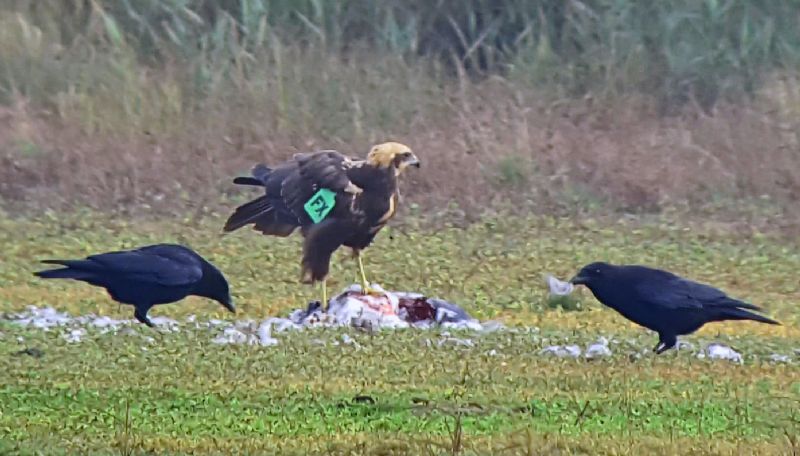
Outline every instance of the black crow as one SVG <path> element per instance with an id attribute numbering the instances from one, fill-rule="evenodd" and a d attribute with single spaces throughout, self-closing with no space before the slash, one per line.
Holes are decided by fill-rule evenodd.
<path id="1" fill-rule="evenodd" d="M 263 187 L 265 194 L 237 208 L 225 223 L 224 232 L 231 232 L 249 224 L 256 230 L 266 235 L 287 237 L 299 227 L 304 239 L 301 280 L 306 283 L 322 282 L 322 306 L 327 304 L 326 280 L 332 254 L 341 246 L 350 247 L 358 263 L 363 293 L 373 293 L 369 286 L 361 258 L 361 252 L 371 244 L 377 234 L 395 214 L 399 200 L 398 177 L 409 167 L 420 167 L 420 161 L 408 146 L 393 141 L 373 146 L 365 159 L 359 160 L 331 150 L 295 154 L 291 160 L 271 168 L 264 165 L 257 165 L 252 172 L 252 177 L 237 177 L 234 184 Z"/>
<path id="2" fill-rule="evenodd" d="M 732 298 L 716 288 L 680 277 L 667 271 L 636 265 L 614 265 L 597 261 L 583 267 L 569 282 L 587 286 L 601 303 L 617 311 L 626 318 L 659 334 L 659 342 L 653 350 L 659 354 L 675 346 L 677 342 L 677 336 L 693 333 L 706 323 L 727 320 L 751 320 L 771 324 L 781 323 L 751 312 L 745 309 L 761 311 L 759 307 Z"/>
<path id="3" fill-rule="evenodd" d="M 231 298 L 227 281 L 218 269 L 192 250 L 184 246 L 171 244 L 158 244 L 127 251 L 118 251 L 92 255 L 82 260 L 46 260 L 42 263 L 62 265 L 66 267 L 36 272 L 36 276 L 47 279 L 55 278 L 72 279 L 86 282 L 93 285 L 104 287 L 115 301 L 135 306 L 135 319 L 151 327 L 155 326 L 146 315 L 153 305 L 172 303 L 191 295 L 206 297 L 217 301 L 230 311 L 235 313 L 235 308 Z"/>

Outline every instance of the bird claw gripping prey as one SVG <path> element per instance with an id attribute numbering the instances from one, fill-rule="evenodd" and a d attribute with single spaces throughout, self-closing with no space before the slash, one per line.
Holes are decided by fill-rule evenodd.
<path id="1" fill-rule="evenodd" d="M 363 295 L 370 296 L 382 296 L 386 295 L 386 291 L 380 288 L 376 288 L 369 284 L 360 284 L 356 286 L 358 287 L 358 292 Z"/>

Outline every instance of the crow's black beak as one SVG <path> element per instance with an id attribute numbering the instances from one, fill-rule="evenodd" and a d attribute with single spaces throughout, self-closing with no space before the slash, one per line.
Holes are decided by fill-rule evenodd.
<path id="1" fill-rule="evenodd" d="M 586 279 L 578 274 L 568 281 L 574 285 L 579 285 L 584 284 L 586 283 Z"/>
<path id="2" fill-rule="evenodd" d="M 236 309 L 232 299 L 229 295 L 222 303 L 223 306 L 232 313 L 236 314 Z"/>

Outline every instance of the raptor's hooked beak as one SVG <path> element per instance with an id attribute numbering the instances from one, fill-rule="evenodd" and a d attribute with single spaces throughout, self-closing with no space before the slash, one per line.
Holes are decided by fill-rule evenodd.
<path id="1" fill-rule="evenodd" d="M 417 157 L 415 156 L 413 157 L 412 157 L 407 161 L 407 165 L 410 166 L 417 167 L 415 168 L 419 168 L 421 167 L 421 163 Z"/>

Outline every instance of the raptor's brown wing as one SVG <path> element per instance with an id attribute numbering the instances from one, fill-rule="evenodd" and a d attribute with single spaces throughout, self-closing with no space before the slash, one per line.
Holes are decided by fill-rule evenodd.
<path id="1" fill-rule="evenodd" d="M 281 198 L 285 204 L 300 221 L 302 226 L 314 223 L 305 210 L 305 205 L 320 189 L 327 189 L 335 193 L 336 205 L 346 204 L 360 189 L 351 182 L 347 175 L 348 169 L 359 164 L 359 162 L 336 151 L 328 150 L 319 152 L 295 154 L 294 160 L 297 164 L 297 170 L 284 179 L 281 188 Z"/>

